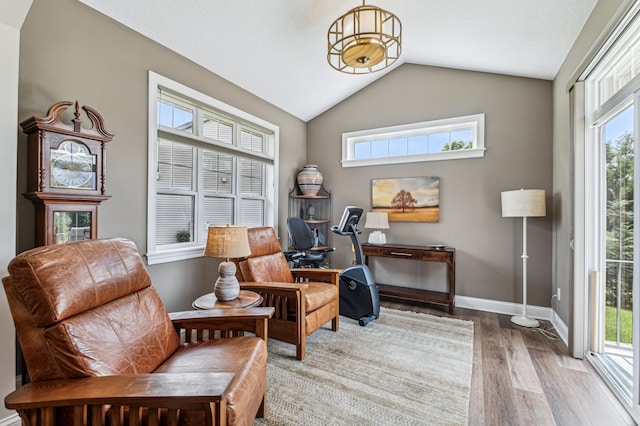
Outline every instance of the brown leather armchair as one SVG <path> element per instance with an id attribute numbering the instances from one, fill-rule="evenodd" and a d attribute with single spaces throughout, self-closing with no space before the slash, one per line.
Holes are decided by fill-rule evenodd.
<path id="1" fill-rule="evenodd" d="M 31 382 L 5 397 L 6 408 L 17 409 L 25 424 L 141 424 L 220 424 L 251 425 L 256 416 L 262 416 L 265 410 L 267 321 L 274 309 L 188 311 L 168 314 L 154 288 L 134 243 L 123 239 L 108 239 L 39 247 L 16 256 L 7 267 L 10 275 L 2 279 Z M 256 335 L 243 337 L 243 330 Z"/>
<path id="2" fill-rule="evenodd" d="M 245 258 L 236 259 L 237 270 L 236 274 L 242 288 L 260 293 L 263 297 L 263 306 L 274 307 L 275 312 L 269 323 L 269 337 L 296 345 L 296 359 L 301 360 L 305 357 L 306 347 L 306 337 L 331 320 L 331 330 L 338 331 L 339 325 L 339 274 L 342 270 L 334 269 L 316 269 L 310 268 L 290 269 L 273 227 L 256 227 L 248 229 L 248 235 L 251 255 Z"/>

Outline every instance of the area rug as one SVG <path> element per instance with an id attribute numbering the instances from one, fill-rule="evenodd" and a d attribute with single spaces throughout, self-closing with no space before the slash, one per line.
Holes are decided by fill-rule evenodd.
<path id="1" fill-rule="evenodd" d="M 306 358 L 302 361 L 295 360 L 295 346 L 270 339 L 267 373 L 267 406 L 265 418 L 255 420 L 254 425 L 467 425 L 473 356 L 473 322 L 381 308 L 380 318 L 362 328 L 355 321 L 341 316 L 339 332 L 335 333 L 326 328 L 320 329 L 307 338 Z"/>

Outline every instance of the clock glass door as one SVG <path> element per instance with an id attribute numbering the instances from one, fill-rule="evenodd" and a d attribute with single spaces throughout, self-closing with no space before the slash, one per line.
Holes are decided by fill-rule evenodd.
<path id="1" fill-rule="evenodd" d="M 92 238 L 92 211 L 53 211 L 53 234 L 54 244 L 59 244 L 76 241 L 84 240 Z"/>

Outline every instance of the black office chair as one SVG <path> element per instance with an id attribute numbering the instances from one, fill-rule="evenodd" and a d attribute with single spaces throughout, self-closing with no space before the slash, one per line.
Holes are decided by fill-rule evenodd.
<path id="1" fill-rule="evenodd" d="M 310 250 L 317 246 L 316 241 L 317 236 L 304 220 L 298 217 L 287 217 L 287 226 L 289 234 L 290 246 L 293 250 L 285 252 L 285 256 L 288 261 L 292 263 L 292 267 L 297 268 L 328 268 L 326 260 L 326 253 L 336 250 L 333 248 L 329 248 Z"/>

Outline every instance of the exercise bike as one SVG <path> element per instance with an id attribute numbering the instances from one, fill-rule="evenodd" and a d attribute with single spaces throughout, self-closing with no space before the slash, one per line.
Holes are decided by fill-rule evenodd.
<path id="1" fill-rule="evenodd" d="M 340 301 L 339 308 L 340 314 L 358 320 L 360 326 L 364 326 L 379 317 L 380 307 L 378 289 L 368 266 L 364 264 L 361 244 L 357 236 L 362 232 L 357 227 L 364 209 L 354 206 L 347 206 L 339 224 L 331 227 L 331 231 L 339 235 L 350 236 L 353 245 L 356 258 L 356 264 L 346 268 L 340 275 Z"/>

